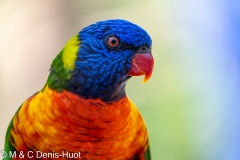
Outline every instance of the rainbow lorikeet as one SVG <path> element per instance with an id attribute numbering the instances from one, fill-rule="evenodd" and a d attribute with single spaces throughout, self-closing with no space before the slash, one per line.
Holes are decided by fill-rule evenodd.
<path id="1" fill-rule="evenodd" d="M 136 107 L 126 95 L 125 90 L 125 86 L 128 79 L 133 76 L 145 75 L 144 82 L 148 80 L 152 73 L 154 60 L 151 51 L 152 40 L 147 32 L 135 24 L 124 20 L 117 19 L 97 22 L 83 29 L 75 36 L 68 41 L 66 45 L 52 62 L 49 76 L 45 85 L 40 91 L 29 98 L 21 105 L 11 121 L 7 130 L 5 142 L 6 159 L 52 159 L 56 158 L 63 159 L 109 160 L 111 159 L 132 160 L 151 160 L 150 153 L 148 135 L 144 121 Z"/>

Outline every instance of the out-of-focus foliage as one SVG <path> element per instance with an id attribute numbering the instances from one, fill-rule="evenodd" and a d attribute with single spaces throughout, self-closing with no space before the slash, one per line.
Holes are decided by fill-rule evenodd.
<path id="1" fill-rule="evenodd" d="M 19 1 L 12 1 L 2 0 L 0 4 L 0 106 L 0 149 L 3 148 L 3 144 L 6 128 L 12 116 L 23 101 L 42 87 L 46 80 L 50 63 L 64 45 L 66 41 L 83 27 L 100 20 L 118 18 L 126 19 L 138 24 L 150 34 L 153 40 L 152 50 L 155 60 L 155 69 L 151 79 L 146 85 L 140 85 L 143 77 L 133 78 L 127 84 L 127 93 L 139 108 L 146 121 L 150 137 L 150 144 L 153 159 L 172 160 L 221 160 L 240 159 L 239 145 L 240 129 L 240 70 L 240 4 L 237 0 L 229 1 L 225 0 L 220 2 L 215 0 L 211 1 L 164 0 L 116 1 L 105 0 L 99 1 L 92 1 L 74 0 L 70 1 L 58 0 L 51 0 L 33 1 L 29 0 Z"/>

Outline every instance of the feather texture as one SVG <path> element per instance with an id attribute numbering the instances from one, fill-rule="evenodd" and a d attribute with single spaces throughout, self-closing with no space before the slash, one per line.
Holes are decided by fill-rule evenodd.
<path id="1" fill-rule="evenodd" d="M 5 142 L 5 150 L 9 155 L 4 159 L 54 159 L 51 153 L 61 155 L 64 150 L 72 154 L 80 152 L 82 155 L 76 159 L 95 160 L 115 159 L 132 160 L 151 160 L 148 139 L 148 135 L 145 124 L 142 117 L 136 107 L 126 95 L 125 90 L 126 81 L 133 76 L 145 75 L 145 81 L 149 79 L 152 73 L 153 65 L 153 58 L 151 52 L 151 39 L 145 30 L 132 23 L 124 20 L 109 20 L 107 21 L 98 22 L 83 29 L 71 39 L 67 43 L 54 60 L 51 66 L 50 73 L 46 83 L 42 90 L 26 100 L 21 106 L 14 116 L 7 130 Z M 38 157 L 38 151 L 47 154 L 51 157 Z M 12 152 L 16 152 L 16 157 L 11 157 Z M 70 157 L 60 157 L 60 159 L 74 158 Z M 31 157 L 27 154 L 31 152 Z"/>
<path id="2" fill-rule="evenodd" d="M 81 158 L 98 159 L 108 159 L 112 158 L 119 159 L 129 159 L 135 156 L 136 153 L 141 150 L 146 151 L 148 146 L 148 138 L 146 129 L 142 118 L 134 104 L 126 96 L 125 98 L 113 103 L 106 103 L 99 99 L 95 100 L 91 99 L 87 100 L 80 97 L 72 93 L 65 91 L 61 93 L 51 90 L 47 85 L 42 91 L 25 101 L 13 119 L 13 128 L 10 133 L 14 137 L 11 142 L 11 143 L 17 151 L 41 151 L 45 153 L 52 152 L 58 152 L 60 155 L 63 150 L 65 150 L 73 153 L 81 151 Z"/>

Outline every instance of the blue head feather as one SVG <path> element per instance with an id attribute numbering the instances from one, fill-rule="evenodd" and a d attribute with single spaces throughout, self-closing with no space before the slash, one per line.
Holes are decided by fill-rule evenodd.
<path id="1" fill-rule="evenodd" d="M 75 64 L 75 68 L 73 72 L 69 81 L 68 89 L 73 92 L 85 98 L 99 98 L 105 101 L 114 101 L 125 97 L 125 85 L 128 78 L 129 80 L 128 72 L 131 66 L 131 60 L 136 51 L 139 47 L 144 46 L 151 47 L 151 39 L 147 32 L 138 26 L 130 22 L 123 20 L 108 20 L 95 23 L 83 29 L 78 34 L 80 45 L 77 57 Z M 119 38 L 120 43 L 119 47 L 115 48 L 109 48 L 106 44 L 107 38 L 113 35 Z"/>

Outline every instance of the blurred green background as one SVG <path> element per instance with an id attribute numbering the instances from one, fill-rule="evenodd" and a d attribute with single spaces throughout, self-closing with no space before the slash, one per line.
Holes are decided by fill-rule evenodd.
<path id="1" fill-rule="evenodd" d="M 16 110 L 25 99 L 43 87 L 48 75 L 48 70 L 51 62 L 69 39 L 84 27 L 97 21 L 116 18 L 125 19 L 137 24 L 146 30 L 152 38 L 153 42 L 152 50 L 155 60 L 155 66 L 153 75 L 149 82 L 143 85 L 141 83 L 143 77 L 134 77 L 127 83 L 127 93 L 138 107 L 147 124 L 150 137 L 150 144 L 153 160 L 235 160 L 240 159 L 239 139 L 240 135 L 239 110 L 240 105 L 239 66 L 239 20 L 240 3 L 236 1 L 223 1 L 219 3 L 215 0 L 210 1 L 166 0 L 149 0 L 115 1 L 105 0 L 97 1 L 91 0 L 87 1 L 79 0 L 44 0 L 38 1 L 24 0 L 20 1 L 14 0 L 0 0 L 0 149 L 3 149 L 4 137 L 7 126 Z"/>

